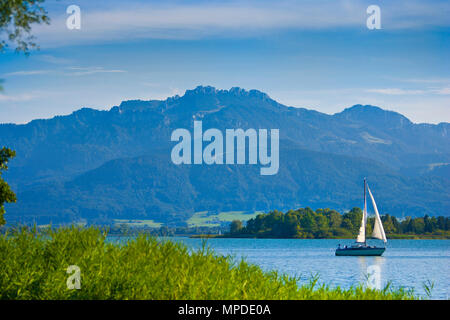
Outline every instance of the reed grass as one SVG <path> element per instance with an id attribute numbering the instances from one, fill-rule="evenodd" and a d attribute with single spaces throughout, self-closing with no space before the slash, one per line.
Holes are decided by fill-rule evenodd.
<path id="1" fill-rule="evenodd" d="M 346 289 L 317 284 L 317 277 L 313 277 L 308 284 L 299 285 L 298 279 L 274 272 L 264 272 L 257 266 L 248 263 L 243 260 L 237 261 L 233 258 L 217 255 L 206 246 L 196 251 L 191 251 L 183 244 L 170 241 L 160 241 L 147 235 L 140 235 L 123 243 L 113 243 L 106 240 L 106 233 L 94 228 L 85 228 L 73 226 L 44 231 L 24 228 L 11 230 L 0 236 L 0 299 L 199 299 L 391 299 L 414 299 L 413 293 L 400 288 L 395 290 L 387 287 L 383 290 L 373 290 L 360 285 Z M 69 265 L 77 265 L 81 271 L 81 289 L 68 290 L 66 282 L 69 275 L 66 271 Z"/>

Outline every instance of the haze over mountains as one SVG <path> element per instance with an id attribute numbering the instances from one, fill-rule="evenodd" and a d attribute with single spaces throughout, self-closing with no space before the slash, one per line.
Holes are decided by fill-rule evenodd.
<path id="1" fill-rule="evenodd" d="M 214 212 L 238 210 L 284 210 L 307 206 L 314 208 L 327 207 L 343 210 L 362 205 L 362 179 L 367 177 L 381 212 L 398 216 L 449 215 L 450 203 L 450 154 L 449 123 L 431 124 L 415 124 L 400 114 L 372 106 L 356 105 L 332 116 L 308 109 L 288 107 L 278 103 L 261 91 L 236 88 L 224 90 L 201 86 L 163 101 L 126 101 L 108 111 L 81 109 L 67 116 L 59 116 L 46 120 L 36 120 L 24 125 L 0 124 L 0 146 L 6 146 L 16 150 L 17 156 L 10 164 L 10 169 L 4 176 L 17 193 L 19 203 L 7 205 L 6 221 L 68 222 L 83 219 L 94 222 L 109 222 L 113 219 L 152 219 L 159 222 L 181 224 L 196 212 L 207 210 Z M 280 129 L 280 170 L 275 176 L 261 176 L 257 165 L 174 165 L 170 159 L 170 150 L 177 143 L 169 141 L 172 131 L 178 128 L 188 128 L 192 133 L 193 119 L 202 120 L 204 129 L 217 128 L 223 131 L 230 128 Z"/>

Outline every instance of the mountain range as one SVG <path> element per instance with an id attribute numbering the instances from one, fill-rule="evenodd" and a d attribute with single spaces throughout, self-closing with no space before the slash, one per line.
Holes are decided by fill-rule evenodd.
<path id="1" fill-rule="evenodd" d="M 43 120 L 35 120 L 23 125 L 11 124 L 0 124 L 0 145 L 15 149 L 17 154 L 4 176 L 17 194 L 18 203 L 6 205 L 8 222 L 24 222 L 53 223 L 83 220 L 108 223 L 114 219 L 147 219 L 170 224 L 182 224 L 197 211 L 219 212 L 228 211 L 284 210 L 307 206 L 314 208 L 327 207 L 343 211 L 362 204 L 362 180 L 366 177 L 382 213 L 398 216 L 450 215 L 450 156 L 449 123 L 431 124 L 417 124 L 398 113 L 367 105 L 356 105 L 332 115 L 303 108 L 288 107 L 275 101 L 262 91 L 237 88 L 221 90 L 208 86 L 200 86 L 181 95 L 162 100 L 137 100 L 125 101 L 107 111 L 83 108 L 69 115 Z M 172 131 L 180 127 L 193 131 L 193 120 L 202 120 L 204 129 L 215 128 L 224 131 L 229 128 L 280 129 L 280 167 L 277 175 L 261 176 L 257 165 L 174 165 L 170 159 L 170 151 L 175 144 L 170 138 Z"/>

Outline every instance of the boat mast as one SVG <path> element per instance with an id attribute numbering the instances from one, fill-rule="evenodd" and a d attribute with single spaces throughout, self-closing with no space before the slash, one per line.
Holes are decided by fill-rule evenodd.
<path id="1" fill-rule="evenodd" d="M 364 178 L 364 203 L 363 216 L 363 220 L 364 230 L 365 232 L 366 224 L 366 219 L 365 215 L 367 210 L 366 203 L 366 178 Z M 366 247 L 366 238 L 368 237 L 365 237 L 364 240 L 364 244 Z"/>

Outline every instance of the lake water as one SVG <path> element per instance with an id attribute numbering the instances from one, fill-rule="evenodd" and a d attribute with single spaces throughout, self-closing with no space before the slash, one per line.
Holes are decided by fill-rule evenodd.
<path id="1" fill-rule="evenodd" d="M 347 287 L 361 283 L 367 284 L 367 277 L 370 273 L 369 281 L 372 286 L 385 286 L 389 280 L 394 287 L 414 288 L 415 293 L 425 296 L 424 283 L 430 281 L 434 283 L 432 294 L 432 299 L 448 299 L 450 286 L 450 240 L 390 240 L 387 244 L 387 248 L 382 257 L 335 257 L 334 252 L 338 244 L 345 245 L 350 245 L 353 240 L 303 239 L 208 239 L 207 244 L 217 253 L 225 255 L 233 255 L 238 259 L 244 257 L 247 261 L 258 265 L 265 270 L 277 270 L 295 276 L 300 276 L 300 282 L 307 282 L 315 273 L 320 276 L 319 281 L 336 286 Z M 201 248 L 203 239 L 194 239 L 174 236 L 171 240 L 180 241 L 194 249 Z"/>
<path id="2" fill-rule="evenodd" d="M 206 239 L 208 246 L 218 254 L 227 255 L 232 255 L 237 259 L 244 258 L 249 262 L 259 265 L 263 270 L 274 270 L 294 276 L 299 276 L 301 283 L 306 283 L 314 275 L 319 275 L 319 282 L 347 288 L 358 283 L 368 284 L 367 278 L 369 274 L 369 285 L 383 288 L 390 280 L 392 287 L 414 288 L 415 293 L 425 297 L 424 283 L 434 282 L 431 299 L 448 299 L 450 284 L 450 240 L 388 240 L 386 252 L 380 257 L 335 257 L 335 249 L 338 244 L 345 245 L 350 245 L 352 240 L 319 239 L 315 240 L 305 239 L 216 239 Z M 196 239 L 184 237 L 171 237 L 167 239 L 185 243 L 189 248 L 196 249 L 201 248 L 203 239 Z M 379 244 L 374 241 L 368 244 Z"/>

